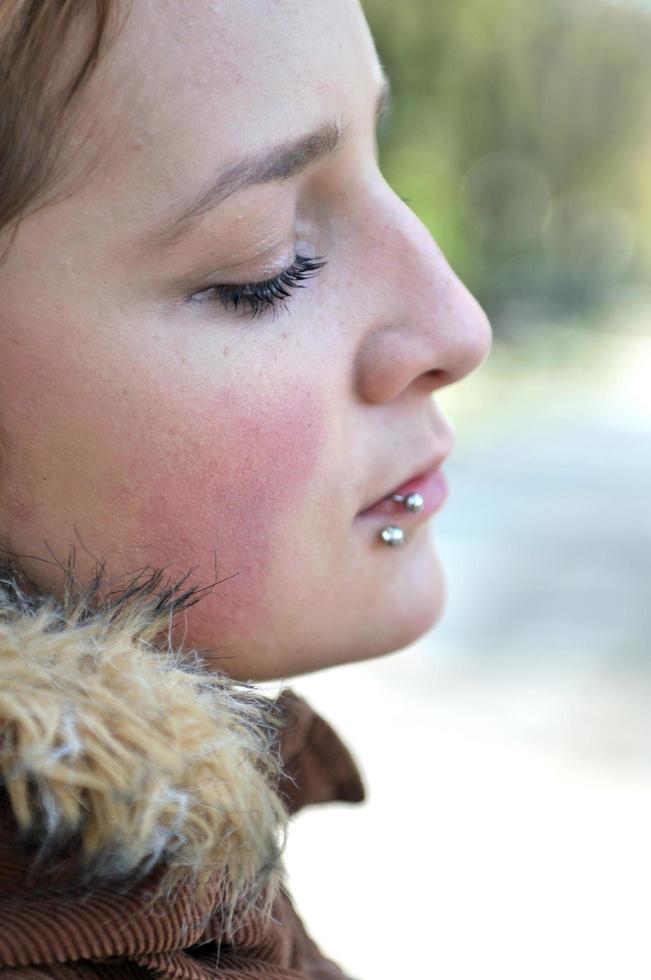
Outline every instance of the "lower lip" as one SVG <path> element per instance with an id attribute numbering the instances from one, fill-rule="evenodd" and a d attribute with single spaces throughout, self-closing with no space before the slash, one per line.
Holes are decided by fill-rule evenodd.
<path id="1" fill-rule="evenodd" d="M 393 491 L 388 497 L 359 513 L 358 517 L 368 517 L 394 515 L 398 514 L 404 519 L 423 519 L 431 516 L 443 506 L 450 494 L 445 476 L 441 468 L 436 468 L 428 471 L 408 481 Z M 423 509 L 417 512 L 411 512 L 405 509 L 404 503 L 390 499 L 395 494 L 405 497 L 416 492 L 422 496 L 424 504 Z"/>

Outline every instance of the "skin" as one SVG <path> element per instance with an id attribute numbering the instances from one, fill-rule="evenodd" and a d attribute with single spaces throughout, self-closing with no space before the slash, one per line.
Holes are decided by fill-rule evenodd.
<path id="1" fill-rule="evenodd" d="M 212 0 L 135 0 L 123 28 L 85 90 L 69 137 L 65 193 L 25 218 L 0 275 L 0 324 L 3 353 L 0 416 L 4 437 L 0 491 L 0 532 L 29 572 L 41 586 L 56 591 L 63 577 L 50 555 L 65 562 L 70 544 L 77 545 L 77 576 L 85 581 L 100 556 L 114 578 L 150 564 L 201 585 L 223 579 L 177 621 L 173 640 L 184 649 L 201 648 L 209 663 L 243 680 L 283 677 L 398 650 L 435 625 L 444 607 L 446 589 L 429 522 L 412 518 L 407 546 L 394 550 L 377 543 L 379 523 L 358 518 L 359 511 L 453 447 L 454 434 L 431 395 L 481 365 L 490 350 L 490 327 L 483 312 L 450 268 L 423 224 L 384 181 L 377 160 L 374 111 L 382 70 L 358 0 Z M 151 253 L 142 244 L 211 174 L 235 157 L 307 133 L 331 118 L 349 123 L 345 146 L 294 177 L 244 190 L 205 214 L 187 239 L 163 253 Z M 276 315 L 251 321 L 203 293 L 211 283 L 259 282 L 288 268 L 297 250 L 328 262 Z"/>

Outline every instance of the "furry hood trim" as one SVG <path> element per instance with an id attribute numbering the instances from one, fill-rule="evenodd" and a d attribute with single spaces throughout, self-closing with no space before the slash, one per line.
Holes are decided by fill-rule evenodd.
<path id="1" fill-rule="evenodd" d="M 70 883 L 76 888 L 129 889 L 159 865 L 166 867 L 153 898 L 171 894 L 176 887 L 190 882 L 199 889 L 218 875 L 230 908 L 272 899 L 282 876 L 280 861 L 287 815 L 276 791 L 282 768 L 276 744 L 280 720 L 274 703 L 248 686 L 205 668 L 198 654 L 182 654 L 156 642 L 168 630 L 173 616 L 199 599 L 198 590 L 182 590 L 183 582 L 160 590 L 162 572 L 139 576 L 125 589 L 98 602 L 104 570 L 82 591 L 68 572 L 63 599 L 30 593 L 15 565 L 0 566 L 0 793 L 12 818 L 16 841 L 29 853 L 35 881 Z"/>

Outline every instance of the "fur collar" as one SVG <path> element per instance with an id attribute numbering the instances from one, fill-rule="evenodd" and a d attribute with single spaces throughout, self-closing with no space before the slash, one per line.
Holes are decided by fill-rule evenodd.
<path id="1" fill-rule="evenodd" d="M 200 598 L 197 590 L 183 588 L 183 582 L 161 589 L 162 572 L 140 575 L 121 591 L 99 598 L 105 583 L 102 569 L 87 589 L 77 588 L 69 569 L 62 598 L 36 594 L 15 563 L 0 566 L 0 793 L 14 829 L 16 843 L 28 853 L 35 880 L 72 881 L 75 887 L 131 886 L 162 865 L 166 868 L 155 897 L 191 880 L 198 887 L 216 872 L 227 885 L 230 907 L 273 895 L 281 878 L 280 857 L 287 815 L 277 793 L 280 765 L 276 742 L 280 721 L 273 703 L 246 686 L 204 667 L 198 654 L 181 654 L 159 640 L 167 633 L 173 616 Z"/>

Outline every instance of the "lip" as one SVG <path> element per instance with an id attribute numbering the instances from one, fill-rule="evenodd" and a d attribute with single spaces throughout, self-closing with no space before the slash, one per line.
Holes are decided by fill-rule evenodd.
<path id="1" fill-rule="evenodd" d="M 440 458 L 426 469 L 414 475 L 359 512 L 357 516 L 363 518 L 378 516 L 387 516 L 399 514 L 402 520 L 420 520 L 429 517 L 442 507 L 449 495 L 449 490 L 445 475 L 441 468 L 444 459 Z M 404 503 L 390 499 L 395 494 L 404 496 L 415 492 L 420 493 L 423 498 L 424 508 L 416 513 L 405 510 Z"/>

